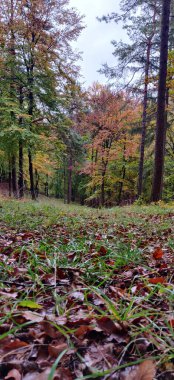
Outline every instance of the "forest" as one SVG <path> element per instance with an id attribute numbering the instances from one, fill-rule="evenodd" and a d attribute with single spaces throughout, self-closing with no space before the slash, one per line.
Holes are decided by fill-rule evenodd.
<path id="1" fill-rule="evenodd" d="M 129 38 L 127 43 L 120 41 L 112 41 L 115 66 L 110 68 L 106 63 L 98 69 L 108 78 L 107 86 L 95 81 L 87 90 L 83 87 L 79 74 L 79 53 L 73 50 L 72 41 L 76 40 L 85 26 L 83 18 L 76 9 L 70 8 L 68 0 L 46 1 L 2 0 L 0 7 L 0 89 L 1 93 L 0 106 L 0 177 L 2 186 L 11 197 L 20 198 L 29 194 L 33 200 L 38 198 L 39 194 L 64 199 L 65 203 L 74 202 L 96 207 L 130 204 L 136 201 L 144 203 L 161 200 L 169 201 L 173 199 L 174 180 L 173 171 L 174 134 L 173 129 L 173 75 L 174 67 L 172 2 L 166 1 L 164 6 L 168 8 L 168 15 L 162 8 L 162 1 L 155 0 L 120 1 L 120 14 L 103 15 L 97 22 L 115 23 L 115 29 L 119 23 L 124 23 L 124 28 Z"/>
<path id="2" fill-rule="evenodd" d="M 0 5 L 0 355 L 0 380 L 174 380 L 174 152 L 174 0 L 115 0 L 115 8 L 111 11 L 100 13 L 95 20 L 96 24 L 108 28 L 112 24 L 115 29 L 115 39 L 110 41 L 115 64 L 103 63 L 98 69 L 102 79 L 87 86 L 81 73 L 82 54 L 76 47 L 76 43 L 88 25 L 84 24 L 87 16 L 71 5 L 71 0 L 1 0 Z M 116 39 L 121 28 L 127 36 L 125 40 Z M 98 41 L 104 51 L 103 34 Z M 95 35 L 89 43 L 96 49 Z M 108 0 L 108 7 L 114 2 Z"/>

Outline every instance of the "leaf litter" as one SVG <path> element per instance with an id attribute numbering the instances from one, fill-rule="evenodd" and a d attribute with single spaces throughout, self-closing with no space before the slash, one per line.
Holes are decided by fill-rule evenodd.
<path id="1" fill-rule="evenodd" d="M 174 378 L 174 315 L 173 311 L 174 295 L 174 265 L 172 233 L 174 228 L 172 214 L 158 215 L 135 214 L 132 210 L 129 215 L 128 223 L 117 221 L 108 214 L 96 214 L 94 219 L 84 215 L 79 216 L 76 212 L 59 216 L 59 222 L 46 227 L 42 225 L 30 230 L 24 225 L 18 228 L 1 221 L 0 254 L 1 262 L 0 299 L 0 379 L 24 380 L 47 379 L 77 380 L 89 378 L 131 380 L 152 380 L 156 378 L 163 380 Z M 170 221 L 170 227 L 158 229 L 164 221 Z"/>

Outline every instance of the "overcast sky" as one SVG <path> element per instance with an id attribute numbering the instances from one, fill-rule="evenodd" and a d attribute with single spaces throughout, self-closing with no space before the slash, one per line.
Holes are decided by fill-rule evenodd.
<path id="1" fill-rule="evenodd" d="M 98 73 L 97 72 L 101 67 L 103 63 L 107 63 L 111 66 L 115 65 L 116 61 L 112 54 L 113 50 L 113 47 L 110 42 L 114 39 L 119 41 L 120 39 L 124 39 L 125 33 L 121 27 L 112 22 L 112 23 L 107 24 L 104 22 L 100 23 L 96 18 L 114 11 L 116 12 L 119 10 L 119 6 L 120 0 L 70 0 L 70 5 L 78 9 L 79 13 L 85 15 L 84 24 L 85 22 L 86 28 L 82 32 L 80 37 L 75 45 L 79 50 L 83 52 L 83 60 L 81 64 L 82 69 L 81 72 L 84 78 L 84 82 L 85 86 L 89 86 L 95 81 L 106 82 L 105 76 Z"/>

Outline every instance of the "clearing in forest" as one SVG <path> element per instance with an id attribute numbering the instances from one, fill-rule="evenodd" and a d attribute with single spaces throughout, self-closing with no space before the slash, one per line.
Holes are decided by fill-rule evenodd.
<path id="1" fill-rule="evenodd" d="M 0 217 L 1 234 L 0 239 L 0 379 L 25 380 L 46 380 L 114 379 L 129 380 L 174 379 L 174 315 L 173 311 L 174 295 L 174 234 L 174 206 L 159 205 L 145 207 L 135 206 L 102 210 L 97 210 L 76 206 L 65 206 L 57 201 L 37 202 L 1 200 Z"/>

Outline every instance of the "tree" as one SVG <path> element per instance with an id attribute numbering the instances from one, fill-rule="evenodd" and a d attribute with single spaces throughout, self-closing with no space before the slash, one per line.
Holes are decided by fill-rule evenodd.
<path id="1" fill-rule="evenodd" d="M 91 180 L 88 184 L 88 186 L 91 190 L 89 200 L 104 206 L 107 202 L 106 195 L 106 190 L 111 196 L 111 192 L 112 181 L 116 183 L 120 182 L 120 178 L 115 178 L 111 180 L 111 175 L 110 166 L 117 161 L 120 154 L 120 148 L 122 151 L 122 144 L 125 151 L 124 158 L 129 156 L 129 151 L 131 151 L 134 146 L 135 150 L 138 146 L 132 142 L 131 138 L 125 140 L 125 134 L 127 134 L 129 127 L 135 118 L 138 108 L 135 102 L 125 93 L 117 93 L 104 86 L 95 83 L 89 92 L 89 109 L 82 124 L 82 128 L 87 131 L 88 141 L 87 147 L 88 153 L 88 159 L 85 166 L 82 170 L 82 172 L 88 174 Z M 115 199 L 116 201 L 116 194 L 114 194 Z"/>
<path id="2" fill-rule="evenodd" d="M 154 173 L 153 180 L 152 197 L 152 201 L 158 201 L 162 198 L 163 181 L 164 159 L 165 148 L 166 132 L 166 113 L 165 115 L 166 107 L 166 84 L 167 74 L 168 52 L 169 32 L 170 14 L 170 10 L 171 0 L 163 0 L 162 16 L 161 27 L 161 34 L 160 57 L 160 61 L 159 78 L 158 89 L 157 112 L 156 137 L 155 146 L 155 154 Z"/>
<path id="3" fill-rule="evenodd" d="M 30 190 L 33 200 L 35 197 L 34 158 L 36 153 L 43 145 L 44 135 L 48 139 L 54 132 L 55 124 L 61 128 L 62 114 L 67 113 L 67 105 L 64 97 L 66 85 L 77 80 L 78 74 L 78 68 L 75 63 L 79 55 L 74 53 L 71 42 L 78 37 L 83 27 L 81 23 L 82 19 L 75 10 L 70 8 L 68 0 L 59 0 L 56 2 L 52 0 L 2 0 L 0 7 L 0 40 L 1 58 L 0 66 L 1 78 L 1 87 L 3 102 L 3 106 L 1 107 L 3 123 L 1 125 L 1 132 L 3 135 L 3 148 L 8 150 L 7 139 L 8 136 L 11 141 L 11 153 L 9 153 L 10 168 L 9 171 L 9 178 L 14 177 L 13 167 L 17 168 L 19 176 L 18 179 L 19 193 L 22 198 L 23 194 L 24 172 L 24 160 L 26 160 L 26 153 L 28 154 L 30 185 Z M 17 151 L 19 155 L 19 165 L 11 166 L 12 158 L 17 156 Z M 9 101 L 11 108 L 11 122 L 9 116 Z"/>
<path id="4" fill-rule="evenodd" d="M 101 18 L 107 22 L 113 20 L 116 22 L 122 21 L 124 24 L 123 28 L 126 30 L 129 37 L 129 42 L 127 43 L 112 41 L 114 48 L 114 55 L 118 60 L 118 65 L 113 68 L 109 68 L 106 64 L 101 72 L 102 72 L 111 79 L 120 77 L 122 82 L 125 74 L 127 82 L 122 85 L 130 88 L 131 85 L 133 91 L 139 92 L 142 98 L 142 109 L 141 134 L 140 153 L 138 177 L 138 185 L 137 183 L 138 196 L 142 195 L 143 185 L 143 177 L 144 159 L 146 136 L 147 122 L 148 116 L 147 112 L 148 108 L 149 94 L 151 97 L 151 89 L 150 78 L 157 72 L 158 64 L 159 29 L 161 9 L 161 1 L 157 0 L 139 0 L 129 1 L 125 0 L 120 3 L 121 14 L 112 13 L 111 15 Z"/>

